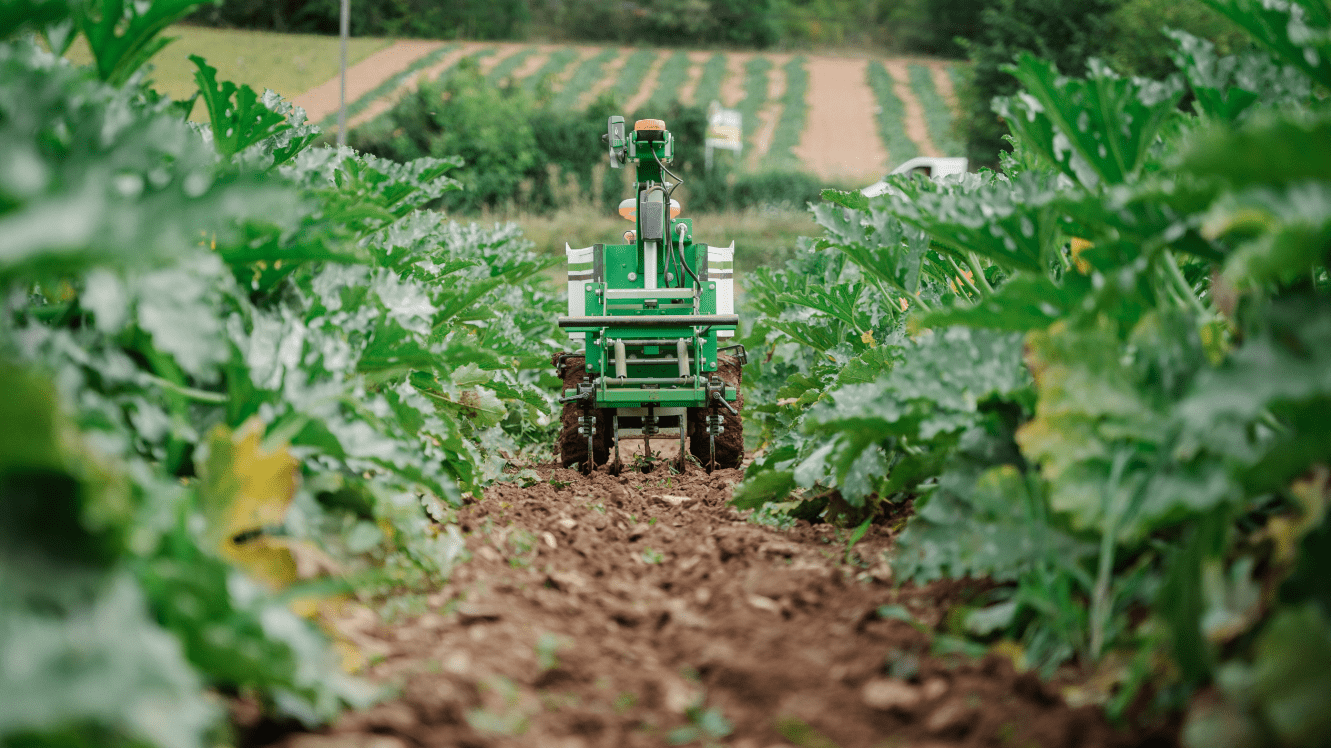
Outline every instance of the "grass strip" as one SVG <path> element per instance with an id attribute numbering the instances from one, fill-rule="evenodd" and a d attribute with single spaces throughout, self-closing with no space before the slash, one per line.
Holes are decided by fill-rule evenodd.
<path id="1" fill-rule="evenodd" d="M 486 76 L 486 81 L 489 85 L 496 86 L 502 85 L 505 79 L 512 75 L 530 56 L 537 51 L 533 48 L 525 48 L 497 63 Z"/>
<path id="2" fill-rule="evenodd" d="M 775 127 L 766 160 L 772 165 L 786 167 L 798 165 L 798 160 L 792 150 L 798 145 L 807 120 L 807 105 L 808 74 L 805 67 L 807 60 L 802 56 L 797 56 L 783 66 L 786 79 L 786 88 L 781 100 L 782 111 Z"/>
<path id="3" fill-rule="evenodd" d="M 481 50 L 461 58 L 454 64 L 440 71 L 435 78 L 435 83 L 441 84 L 449 80 L 460 68 L 465 62 L 477 63 L 481 57 L 486 57 L 497 53 L 497 49 L 493 48 Z"/>
<path id="4" fill-rule="evenodd" d="M 562 48 L 550 54 L 545 63 L 534 73 L 523 80 L 523 87 L 530 91 L 534 91 L 545 80 L 562 72 L 577 56 L 577 51 L 572 48 Z"/>
<path id="5" fill-rule="evenodd" d="M 695 104 L 704 108 L 708 106 L 712 100 L 720 100 L 720 92 L 726 73 L 727 63 L 726 56 L 722 54 L 714 54 L 704 65 L 693 99 Z"/>
<path id="6" fill-rule="evenodd" d="M 931 140 L 945 155 L 953 156 L 963 153 L 963 148 L 953 133 L 954 116 L 951 108 L 938 92 L 929 67 L 918 64 L 909 64 L 908 70 L 911 87 L 921 104 Z"/>
<path id="7" fill-rule="evenodd" d="M 768 99 L 768 73 L 773 66 L 770 60 L 762 56 L 755 56 L 745 64 L 745 78 L 743 84 L 745 95 L 736 107 L 743 117 L 744 141 L 746 150 L 752 145 L 752 135 L 756 132 L 759 120 L 758 115 Z"/>
<path id="8" fill-rule="evenodd" d="M 867 83 L 874 92 L 878 105 L 877 121 L 880 136 L 888 153 L 889 163 L 895 166 L 920 154 L 917 145 L 907 136 L 904 125 L 904 106 L 893 90 L 894 81 L 881 62 L 874 60 L 867 65 Z"/>
<path id="9" fill-rule="evenodd" d="M 678 99 L 680 90 L 688 80 L 688 75 L 691 63 L 686 53 L 678 50 L 664 62 L 658 71 L 655 88 L 643 108 L 660 111 Z"/>
<path id="10" fill-rule="evenodd" d="M 552 100 L 553 107 L 557 109 L 571 109 L 575 108 L 581 96 L 603 77 L 603 67 L 620 54 L 619 50 L 614 48 L 606 48 L 595 55 L 583 61 L 575 70 L 573 74 Z"/>
<path id="11" fill-rule="evenodd" d="M 653 50 L 644 49 L 636 51 L 630 55 L 619 72 L 616 80 L 611 89 L 617 103 L 622 106 L 626 102 L 633 98 L 643 84 L 643 80 L 659 54 Z"/>
<path id="12" fill-rule="evenodd" d="M 445 44 L 439 48 L 413 61 L 407 68 L 388 78 L 347 106 L 347 116 L 349 120 L 367 108 L 375 101 L 394 92 L 419 71 L 432 65 L 457 48 L 457 44 Z M 320 127 L 328 128 L 337 122 L 337 112 L 335 111 L 319 122 Z"/>

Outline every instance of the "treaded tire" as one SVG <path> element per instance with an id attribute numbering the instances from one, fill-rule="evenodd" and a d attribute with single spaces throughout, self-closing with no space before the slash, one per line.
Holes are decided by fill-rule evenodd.
<path id="1" fill-rule="evenodd" d="M 578 433 L 578 420 L 583 413 L 579 403 L 564 403 L 561 415 L 561 425 L 558 442 L 560 457 L 560 464 L 564 467 L 585 463 L 587 459 L 587 437 Z M 597 419 L 597 432 L 593 438 L 593 446 L 596 465 L 604 465 L 609 461 L 610 425 L 610 418 L 604 409 L 598 409 L 596 413 Z M 564 364 L 563 389 L 575 389 L 585 376 L 585 356 L 564 356 Z"/>
<path id="2" fill-rule="evenodd" d="M 718 409 L 723 418 L 723 433 L 716 438 L 716 468 L 721 469 L 738 468 L 744 459 L 744 448 L 742 414 L 743 408 L 742 367 L 736 357 L 721 353 L 718 357 L 718 374 L 727 386 L 735 387 L 739 398 L 732 404 L 741 415 L 734 415 L 724 408 Z M 688 412 L 689 422 L 689 451 L 704 467 L 708 467 L 711 458 L 709 438 L 706 432 L 706 417 L 711 409 L 699 408 L 690 408 Z"/>

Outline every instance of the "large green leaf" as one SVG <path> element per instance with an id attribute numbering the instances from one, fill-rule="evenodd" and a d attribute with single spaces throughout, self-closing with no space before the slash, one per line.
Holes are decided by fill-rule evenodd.
<path id="1" fill-rule="evenodd" d="M 1249 33 L 1254 40 L 1265 47 L 1287 64 L 1297 68 L 1325 88 L 1331 85 L 1331 10 L 1319 0 L 1202 0 L 1209 6 L 1225 16 Z"/>
<path id="2" fill-rule="evenodd" d="M 1009 70 L 1025 87 L 1016 97 L 1000 101 L 998 110 L 1016 134 L 1053 164 L 1087 188 L 1129 182 L 1139 171 L 1165 120 L 1171 116 L 1182 93 L 1178 85 L 1120 77 L 1102 63 L 1092 60 L 1086 79 L 1062 77 L 1052 63 L 1023 51 Z"/>
<path id="3" fill-rule="evenodd" d="M 200 0 L 151 0 L 147 2 L 126 2 L 122 0 L 104 0 L 100 2 L 82 2 L 78 4 L 77 24 L 87 39 L 100 77 L 113 85 L 123 84 L 153 56 L 172 40 L 158 36 L 166 27 L 185 16 L 196 6 L 201 4 Z"/>

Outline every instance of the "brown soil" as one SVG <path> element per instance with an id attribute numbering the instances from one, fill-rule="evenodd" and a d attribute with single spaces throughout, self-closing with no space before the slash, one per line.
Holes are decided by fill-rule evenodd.
<path id="1" fill-rule="evenodd" d="M 400 41 L 374 54 L 347 70 L 346 102 L 350 104 L 385 80 L 405 69 L 415 60 L 442 46 L 445 42 L 429 41 Z M 338 111 L 341 81 L 340 76 L 336 76 L 319 86 L 296 97 L 292 102 L 304 108 L 310 121 L 317 122 Z"/>
<path id="2" fill-rule="evenodd" d="M 1176 743 L 1176 732 L 1116 731 L 1093 706 L 1070 708 L 1054 688 L 995 653 L 979 659 L 929 652 L 949 607 L 985 587 L 963 581 L 896 588 L 882 559 L 901 517 L 873 528 L 848 555 L 842 531 L 802 522 L 785 532 L 745 522 L 727 503 L 740 470 L 708 474 L 693 466 L 683 475 L 627 473 L 615 479 L 602 470 L 590 477 L 544 465 L 532 485 L 499 484 L 457 514 L 471 556 L 445 585 L 421 599 L 422 613 L 391 623 L 360 607 L 340 625 L 373 659 L 363 676 L 394 688 L 395 696 L 365 711 L 350 713 L 322 732 L 263 738 L 241 725 L 247 744 L 293 748 L 444 746 L 607 748 L 667 745 L 670 731 L 689 725 L 702 707 L 722 714 L 733 728 L 729 735 L 687 744 L 753 748 L 824 747 L 1129 746 Z M 910 613 L 915 624 L 876 613 L 885 604 Z"/>
<path id="3" fill-rule="evenodd" d="M 866 60 L 844 58 L 810 57 L 807 67 L 809 75 L 808 92 L 809 109 L 806 126 L 796 153 L 805 165 L 825 179 L 868 183 L 886 173 L 888 156 L 878 132 L 875 116 L 877 101 L 867 83 Z M 921 110 L 918 114 L 920 126 L 924 123 Z"/>
<path id="4" fill-rule="evenodd" d="M 886 60 L 883 65 L 894 80 L 894 93 L 902 102 L 904 113 L 904 123 L 907 135 L 919 148 L 922 155 L 935 157 L 943 155 L 931 141 L 921 105 L 910 87 L 907 60 Z"/>
<path id="5" fill-rule="evenodd" d="M 547 62 L 550 55 L 557 50 L 556 46 L 538 48 L 537 52 L 527 58 L 512 74 L 511 78 L 516 81 L 520 81 L 534 74 Z"/>
<path id="6" fill-rule="evenodd" d="M 727 53 L 726 60 L 726 73 L 720 89 L 720 100 L 723 106 L 733 108 L 745 97 L 744 82 L 746 75 L 745 66 L 754 55 L 750 53 Z M 751 127 L 751 123 L 743 123 L 746 128 Z"/>
<path id="7" fill-rule="evenodd" d="M 932 79 L 938 92 L 955 114 L 960 114 L 960 105 L 952 78 L 945 66 L 934 64 L 929 66 Z"/>
<path id="8" fill-rule="evenodd" d="M 750 127 L 756 127 L 752 141 L 753 146 L 746 155 L 751 168 L 756 168 L 761 164 L 761 160 L 769 151 L 776 126 L 784 108 L 782 98 L 786 93 L 787 79 L 783 66 L 789 61 L 789 56 L 782 57 L 769 57 L 773 64 L 768 74 L 768 83 L 767 102 L 758 113 L 758 122 L 752 123 Z"/>
<path id="9" fill-rule="evenodd" d="M 701 52 L 688 52 L 688 58 L 691 64 L 688 73 L 688 78 L 679 90 L 679 101 L 706 107 L 711 102 L 694 102 L 694 95 L 702 74 L 705 63 L 711 57 L 711 53 Z"/>
<path id="10" fill-rule="evenodd" d="M 620 73 L 634 50 L 630 49 L 620 49 L 617 57 L 602 66 L 602 77 L 580 96 L 577 107 L 584 108 L 593 102 L 602 93 L 610 88 L 615 84 Z"/>
<path id="11" fill-rule="evenodd" d="M 623 107 L 627 117 L 632 115 L 632 113 L 637 111 L 645 104 L 657 87 L 660 69 L 672 54 L 668 51 L 661 51 L 656 57 L 644 75 L 638 91 L 629 98 Z"/>

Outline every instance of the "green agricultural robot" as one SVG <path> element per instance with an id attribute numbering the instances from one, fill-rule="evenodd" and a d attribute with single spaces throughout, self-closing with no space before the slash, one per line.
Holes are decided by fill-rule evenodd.
<path id="1" fill-rule="evenodd" d="M 559 447 L 563 466 L 579 465 L 586 474 L 605 464 L 613 475 L 623 471 L 620 440 L 643 438 L 642 470 L 650 471 L 654 462 L 651 438 L 678 436 L 679 448 L 678 468 L 685 471 L 690 455 L 708 470 L 738 467 L 743 457 L 741 368 L 747 359 L 743 346 L 731 344 L 739 319 L 734 310 L 733 275 L 734 245 L 715 247 L 694 241 L 692 219 L 678 218 L 679 204 L 670 195 L 682 180 L 669 170 L 676 144 L 662 120 L 638 120 L 629 134 L 622 116 L 611 116 L 605 137 L 612 169 L 636 163 L 635 195 L 621 202 L 619 214 L 634 222 L 634 229 L 624 233 L 624 244 L 597 244 L 581 250 L 567 247 L 569 314 L 557 322 L 584 350 L 556 355 L 553 363 L 563 382 L 563 407 Z"/>

